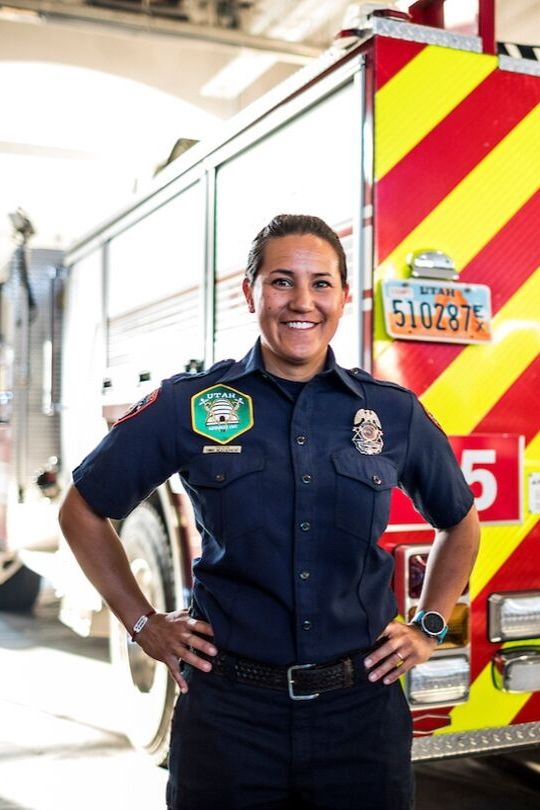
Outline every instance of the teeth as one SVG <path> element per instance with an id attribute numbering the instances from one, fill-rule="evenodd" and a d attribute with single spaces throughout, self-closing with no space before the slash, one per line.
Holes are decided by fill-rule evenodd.
<path id="1" fill-rule="evenodd" d="M 290 328 L 297 329 L 307 329 L 311 328 L 316 325 L 315 324 L 311 322 L 304 322 L 298 321 L 300 322 L 287 322 L 287 326 Z"/>

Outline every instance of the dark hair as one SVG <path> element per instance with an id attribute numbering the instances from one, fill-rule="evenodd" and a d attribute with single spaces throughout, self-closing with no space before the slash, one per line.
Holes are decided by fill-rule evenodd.
<path id="1" fill-rule="evenodd" d="M 337 255 L 341 280 L 343 287 L 347 281 L 347 268 L 346 259 L 343 247 L 337 234 L 319 217 L 307 215 L 281 214 L 276 216 L 258 233 L 253 241 L 249 252 L 245 276 L 251 286 L 263 264 L 265 247 L 270 240 L 295 234 L 302 235 L 314 235 L 328 242 Z"/>

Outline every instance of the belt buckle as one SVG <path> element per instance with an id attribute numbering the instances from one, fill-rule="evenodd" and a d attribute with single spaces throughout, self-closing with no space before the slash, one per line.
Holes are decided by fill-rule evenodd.
<path id="1" fill-rule="evenodd" d="M 294 683 L 293 672 L 294 670 L 311 668 L 316 666 L 316 664 L 304 664 L 302 665 L 293 665 L 287 668 L 287 678 L 289 697 L 293 700 L 299 701 L 300 700 L 310 700 L 319 697 L 320 693 L 318 692 L 305 695 L 294 695 Z"/>

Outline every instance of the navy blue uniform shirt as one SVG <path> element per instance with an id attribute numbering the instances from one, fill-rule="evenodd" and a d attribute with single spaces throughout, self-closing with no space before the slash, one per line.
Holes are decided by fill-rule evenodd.
<path id="1" fill-rule="evenodd" d="M 323 662 L 353 650 L 370 646 L 397 611 L 391 585 L 393 558 L 377 544 L 387 524 L 391 489 L 398 485 L 406 491 L 423 517 L 439 529 L 458 524 L 474 501 L 444 433 L 433 423 L 413 393 L 389 382 L 378 381 L 362 370 L 339 367 L 330 348 L 324 370 L 295 392 L 265 371 L 259 341 L 242 361 L 225 361 L 198 375 L 181 374 L 164 381 L 158 393 L 145 399 L 120 421 L 73 473 L 74 484 L 92 509 L 101 515 L 121 520 L 157 486 L 178 471 L 192 501 L 202 540 L 202 555 L 194 563 L 193 615 L 211 622 L 217 647 L 272 664 Z"/>

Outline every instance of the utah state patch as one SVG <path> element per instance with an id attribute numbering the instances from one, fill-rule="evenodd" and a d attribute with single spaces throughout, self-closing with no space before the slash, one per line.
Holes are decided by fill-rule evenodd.
<path id="1" fill-rule="evenodd" d="M 192 397 L 191 402 L 192 427 L 194 432 L 224 445 L 254 426 L 252 397 L 227 385 L 219 384 L 203 390 Z"/>

